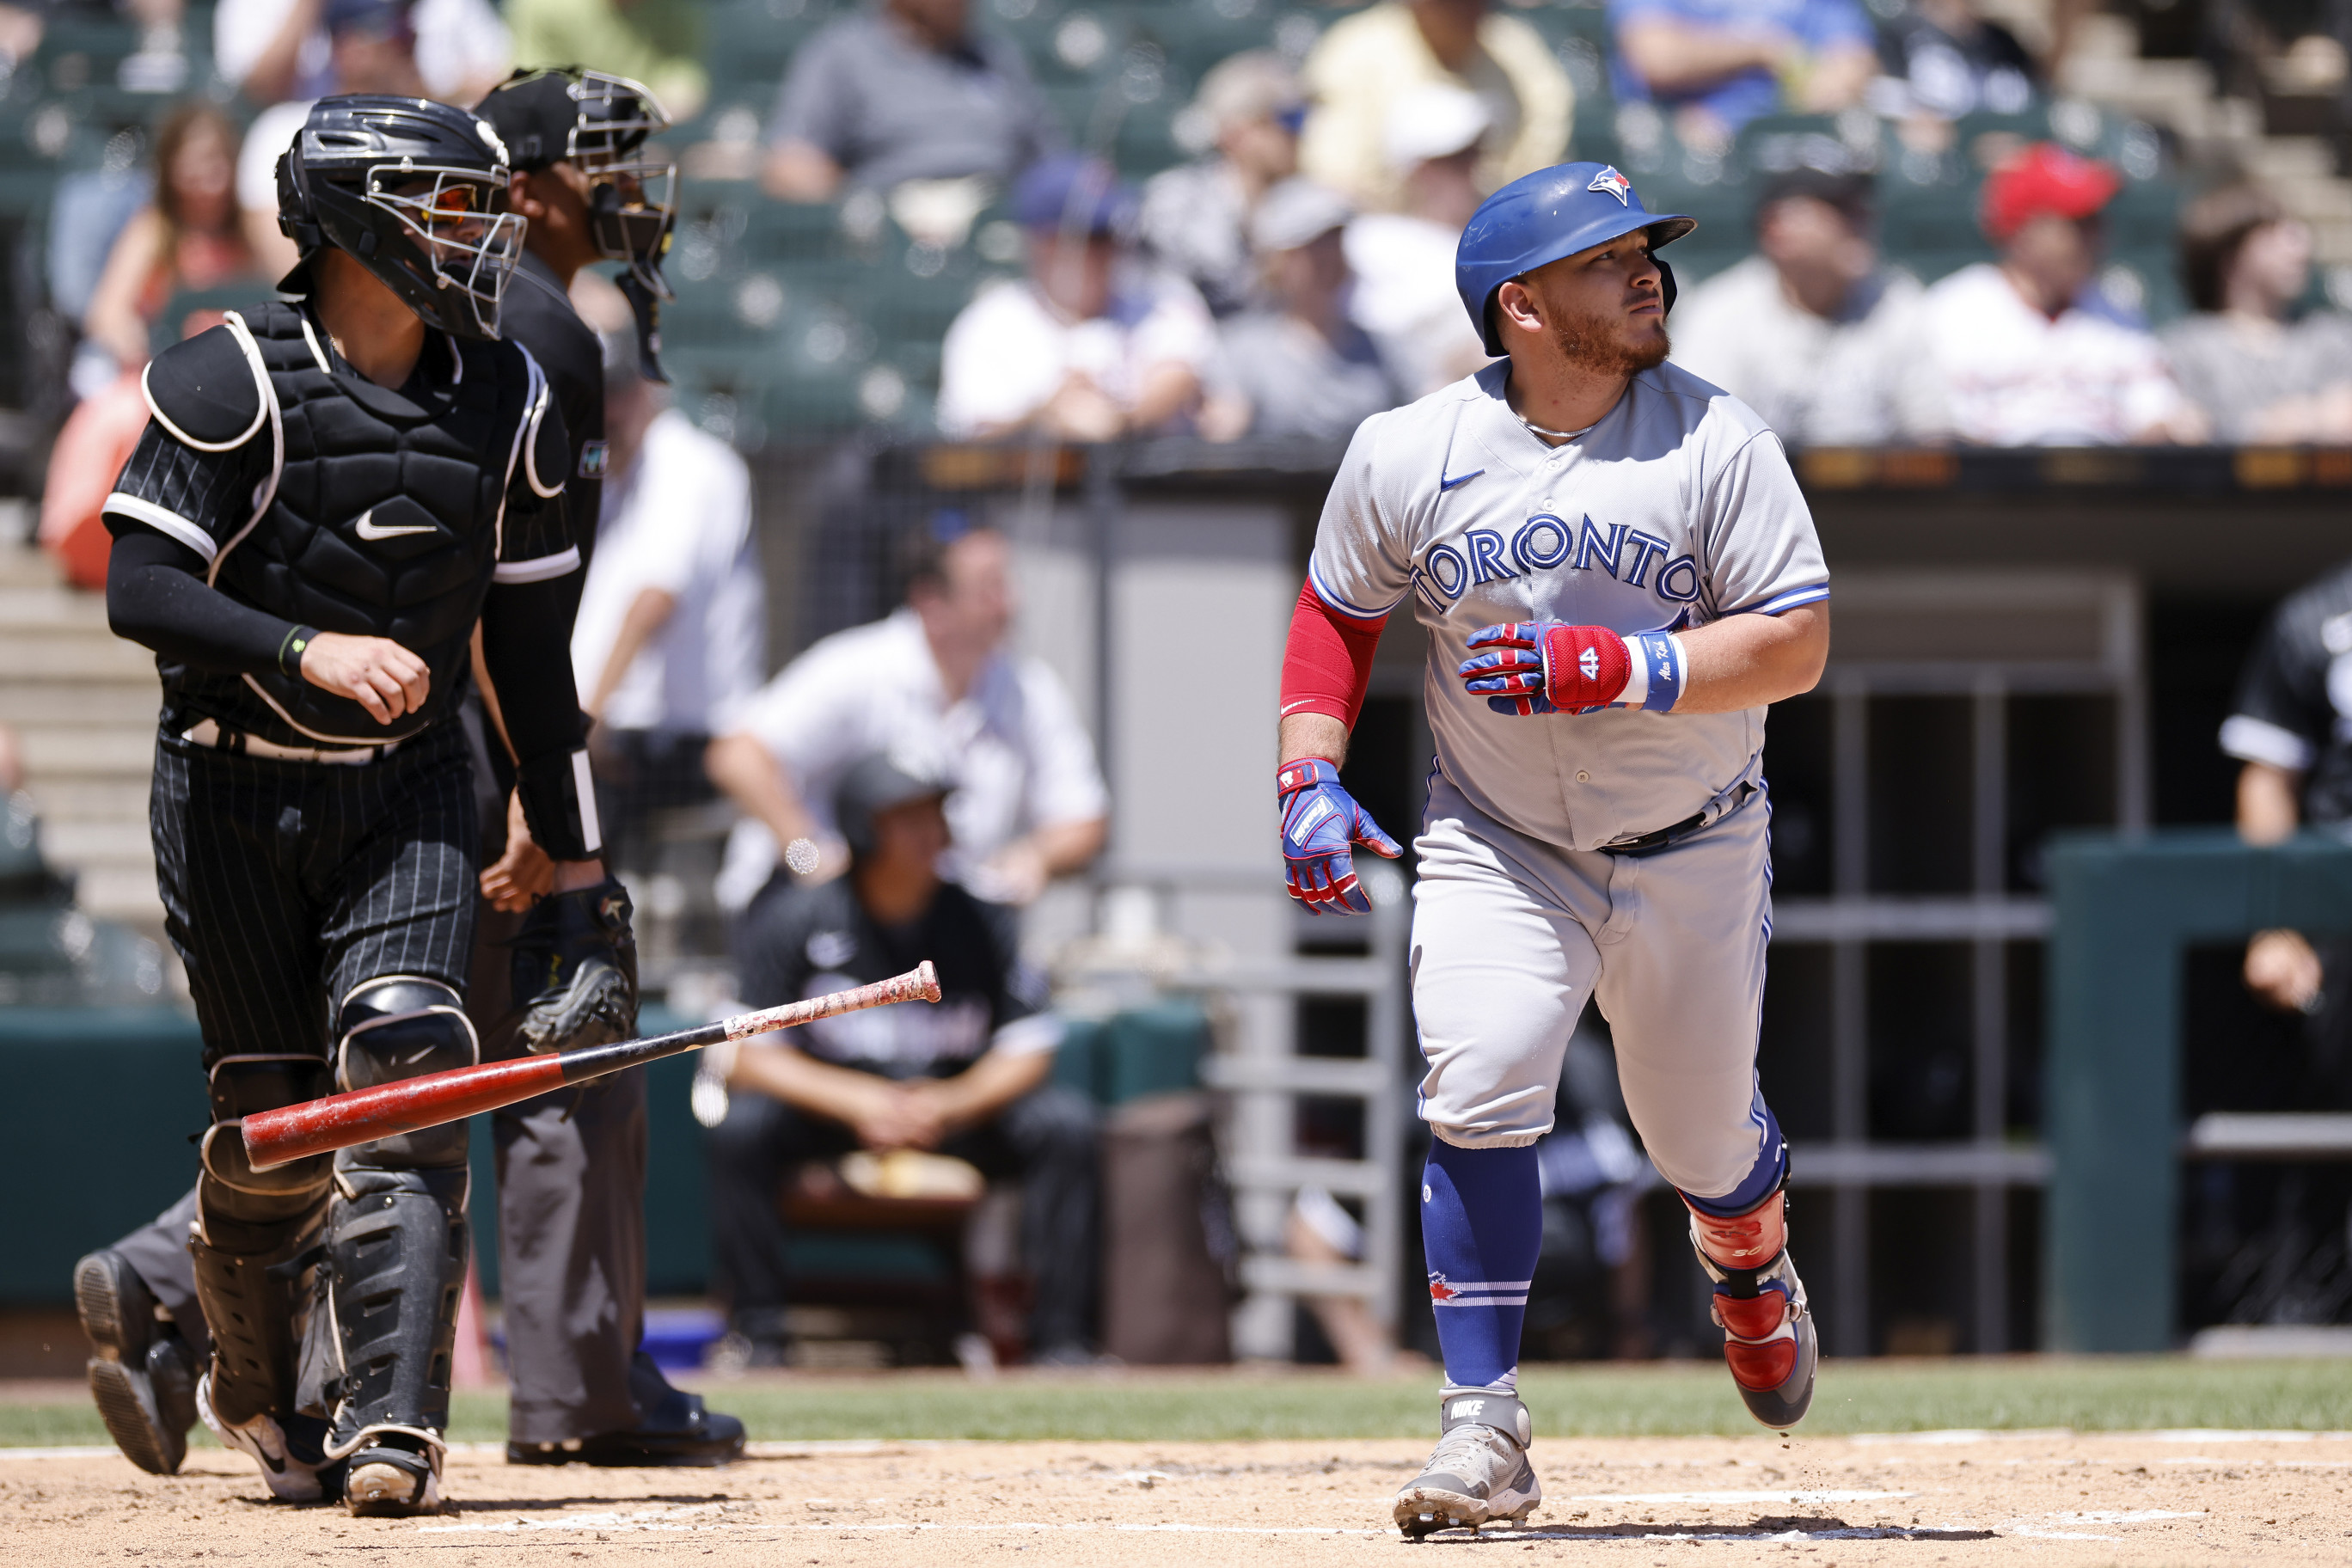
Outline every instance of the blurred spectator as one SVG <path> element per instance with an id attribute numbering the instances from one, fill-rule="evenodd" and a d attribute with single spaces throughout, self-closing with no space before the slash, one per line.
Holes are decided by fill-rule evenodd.
<path id="1" fill-rule="evenodd" d="M 2238 185 L 2211 191 L 2190 204 L 2181 217 L 2180 242 L 2183 279 L 2195 313 L 2169 327 L 2161 336 L 2179 384 L 2204 408 L 2218 440 L 2227 443 L 2341 443 L 2352 439 L 2352 321 L 2331 310 L 2294 316 L 2309 283 L 2313 240 L 2308 229 L 2255 187 Z"/>
<path id="2" fill-rule="evenodd" d="M 1309 53 L 1302 72 L 1316 106 L 1307 121 L 1300 149 L 1301 168 L 1309 176 L 1339 191 L 1368 211 L 1397 211 L 1406 205 L 1399 166 L 1388 153 L 1391 107 L 1417 89 L 1443 85 L 1476 95 L 1487 110 L 1489 132 L 1475 174 L 1480 194 L 1565 158 L 1574 96 L 1566 74 L 1538 34 L 1516 17 L 1490 13 L 1486 0 L 1381 0 L 1369 8 L 1333 25 Z"/>
<path id="3" fill-rule="evenodd" d="M 1419 1352 L 1399 1348 L 1393 1330 L 1381 1324 L 1364 1298 L 1349 1295 L 1302 1297 L 1342 1368 L 1358 1375 L 1381 1376 L 1425 1368 L 1427 1360 Z M 1300 1263 L 1325 1268 L 1362 1264 L 1367 1241 L 1362 1223 L 1319 1185 L 1299 1188 L 1286 1221 L 1285 1242 L 1288 1257 Z"/>
<path id="4" fill-rule="evenodd" d="M 429 93 L 418 68 L 415 36 L 410 25 L 415 13 L 405 0 L 327 0 L 322 17 L 330 46 L 326 92 L 371 92 L 425 97 Z M 267 279 L 281 279 L 297 259 L 295 244 L 279 230 L 276 166 L 306 121 L 312 99 L 300 99 L 274 104 L 258 114 L 247 129 L 236 161 L 236 189 L 245 236 Z"/>
<path id="5" fill-rule="evenodd" d="M 1293 73 L 1273 51 L 1255 50 L 1229 57 L 1204 76 L 1190 110 L 1213 133 L 1214 153 L 1153 176 L 1144 186 L 1138 226 L 1139 237 L 1155 260 L 1193 282 L 1214 314 L 1227 316 L 1249 303 L 1259 279 L 1249 239 L 1249 219 L 1269 190 L 1297 172 L 1298 132 L 1306 113 L 1303 93 Z"/>
<path id="6" fill-rule="evenodd" d="M 1927 351 L 1921 286 L 1908 274 L 1882 268 L 1874 237 L 1873 184 L 1867 175 L 1833 175 L 1803 168 L 1774 178 L 1759 201 L 1756 216 L 1757 253 L 1685 294 L 1673 314 L 1674 360 L 1742 399 L 1790 445 L 1881 446 L 1938 440 L 1950 434 L 1942 390 Z"/>
<path id="7" fill-rule="evenodd" d="M 114 243 L 84 320 L 87 335 L 122 370 L 137 370 L 149 359 L 151 335 L 166 306 L 182 290 L 207 289 L 259 276 L 256 261 L 240 229 L 235 190 L 236 132 L 220 110 L 206 102 L 191 102 L 177 107 L 165 118 L 157 132 L 155 160 L 158 174 L 154 200 L 132 217 Z"/>
<path id="8" fill-rule="evenodd" d="M 1973 0 L 1913 0 L 1880 30 L 1880 76 L 1869 85 L 1868 100 L 1874 111 L 1891 120 L 1948 121 L 1972 112 L 2021 113 L 2032 105 L 2037 68 L 2029 54 L 2010 29 L 1979 15 Z"/>
<path id="9" fill-rule="evenodd" d="M 1979 220 L 2001 258 L 1964 268 L 1933 286 L 1925 298 L 1930 351 L 1949 398 L 1955 433 L 1963 440 L 1991 445 L 2062 447 L 2202 440 L 2207 422 L 2174 383 L 2157 341 L 2146 330 L 2123 324 L 2093 289 L 2101 249 L 2100 213 L 2121 184 L 2115 169 L 2044 142 L 2029 146 L 1995 170 L 1984 184 Z"/>
<path id="10" fill-rule="evenodd" d="M 1490 122 L 1484 100 L 1460 89 L 1434 85 L 1409 92 L 1390 108 L 1384 126 L 1383 152 L 1402 181 L 1402 212 L 1361 214 L 1351 222 L 1345 236 L 1345 256 L 1357 279 L 1352 316 L 1375 340 L 1409 398 L 1423 396 L 1483 367 L 1488 359 L 1461 305 L 1453 268 L 1462 230 L 1482 199 L 1476 175 L 1481 141 Z"/>
<path id="11" fill-rule="evenodd" d="M 506 21 L 512 31 L 515 65 L 526 68 L 581 66 L 628 78 L 649 88 L 677 124 L 698 115 L 709 97 L 709 79 L 702 65 L 703 36 L 700 0 L 506 0 Z"/>
<path id="12" fill-rule="evenodd" d="M 1696 150 L 1720 150 L 1746 122 L 1776 110 L 1832 113 L 1860 101 L 1877 68 L 1874 33 L 1866 12 L 1853 0 L 1609 0 L 1617 48 L 1612 74 L 1619 101 L 1653 100 L 1668 113 L 1681 141 Z"/>
<path id="13" fill-rule="evenodd" d="M 1000 190 L 1025 167 L 1061 144 L 1059 129 L 1016 44 L 970 26 L 967 0 L 885 0 L 878 8 L 827 24 L 794 53 L 770 125 L 763 183 L 771 196 L 814 203 L 833 199 L 844 184 L 887 189 L 909 180 L 982 179 Z"/>
<path id="14" fill-rule="evenodd" d="M 1041 661 L 1012 655 L 1003 647 L 1015 613 L 1009 548 L 1002 535 L 983 528 L 960 531 L 961 516 L 950 512 L 908 543 L 905 607 L 882 620 L 821 638 L 759 691 L 709 752 L 710 775 L 750 818 L 737 827 L 718 887 L 722 905 L 740 910 L 777 871 L 779 846 L 795 847 L 788 859 L 795 875 L 824 877 L 841 867 L 843 836 L 829 813 L 833 792 L 845 771 L 866 754 L 887 752 L 957 785 L 949 811 L 956 842 L 946 872 L 991 901 L 1025 906 L 1051 879 L 1083 868 L 1103 845 L 1108 798 L 1089 741 L 1061 683 Z"/>
<path id="15" fill-rule="evenodd" d="M 938 875 L 950 841 L 945 784 L 905 771 L 877 753 L 857 759 L 840 778 L 832 813 L 848 838 L 853 858 L 847 875 L 820 886 L 775 885 L 750 910 L 738 942 L 744 999 L 755 1007 L 775 1005 L 887 978 L 927 960 L 936 966 L 942 998 L 933 1006 L 885 1008 L 818 1022 L 781 1037 L 748 1040 L 709 1063 L 727 1089 L 727 1111 L 708 1137 L 715 1284 L 757 1365 L 783 1360 L 787 1232 L 778 1209 L 785 1184 L 805 1161 L 831 1161 L 854 1152 L 935 1151 L 1022 1185 L 1022 1256 L 1035 1287 L 1029 1340 L 1041 1362 L 1088 1361 L 1100 1256 L 1096 1109 L 1082 1093 L 1046 1081 L 1063 1035 L 1039 978 L 1020 965 L 1013 918 Z"/>
<path id="16" fill-rule="evenodd" d="M 404 13 L 402 26 L 412 32 L 415 64 L 426 96 L 455 103 L 474 103 L 508 73 L 513 52 L 506 26 L 488 0 L 423 0 L 390 5 L 375 0 L 221 0 L 214 14 L 215 61 L 219 73 L 258 108 L 293 100 L 306 103 L 331 93 L 376 89 L 352 87 L 341 67 L 331 37 L 338 27 L 372 20 L 379 32 L 388 26 L 384 19 L 364 15 L 391 9 Z"/>
<path id="17" fill-rule="evenodd" d="M 1013 216 L 1026 233 L 1028 279 L 986 286 L 952 322 L 944 342 L 937 418 L 942 433 L 951 437 L 993 437 L 1030 428 L 1055 439 L 1089 443 L 1166 430 L 1189 417 L 1199 400 L 1202 373 L 1214 353 L 1214 324 L 1197 291 L 1181 279 L 1147 266 L 1124 238 L 1132 226 L 1133 193 L 1101 162 L 1073 153 L 1053 155 L 1024 174 L 1013 195 Z"/>
<path id="18" fill-rule="evenodd" d="M 1217 403 L 1234 408 L 1229 432 L 1210 430 L 1204 415 L 1204 433 L 1344 441 L 1365 417 L 1404 401 L 1402 387 L 1364 331 L 1348 317 L 1351 282 L 1342 237 L 1352 211 L 1339 195 L 1304 179 L 1292 179 L 1270 190 L 1251 221 L 1251 243 L 1263 260 L 1265 304 L 1230 319 L 1223 327 Z"/>
<path id="19" fill-rule="evenodd" d="M 753 547 L 751 479 L 742 458 L 670 406 L 665 391 L 640 377 L 634 329 L 605 336 L 605 457 L 603 512 L 572 638 L 576 680 L 584 708 L 597 724 L 592 742 L 600 790 L 601 826 L 620 866 L 639 868 L 637 834 L 650 811 L 700 804 L 715 795 L 702 764 L 710 740 L 758 689 L 764 675 L 764 591 Z"/>

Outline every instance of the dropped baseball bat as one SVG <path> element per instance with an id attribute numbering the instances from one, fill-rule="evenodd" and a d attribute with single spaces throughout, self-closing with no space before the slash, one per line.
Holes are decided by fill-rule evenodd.
<path id="1" fill-rule="evenodd" d="M 728 1040 L 737 1040 L 860 1010 L 913 1000 L 938 1002 L 940 994 L 934 967 L 926 960 L 914 970 L 889 979 L 770 1009 L 742 1014 L 688 1030 L 423 1075 L 246 1116 L 241 1123 L 250 1164 L 259 1169 L 455 1121 L 634 1066 Z"/>

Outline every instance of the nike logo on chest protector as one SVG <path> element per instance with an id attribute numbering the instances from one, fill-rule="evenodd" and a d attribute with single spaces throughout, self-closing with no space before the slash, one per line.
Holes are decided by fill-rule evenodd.
<path id="1" fill-rule="evenodd" d="M 362 540 L 373 542 L 402 536 L 437 531 L 436 525 L 430 523 L 409 525 L 379 525 L 373 522 L 373 508 L 369 508 L 353 525 L 353 531 Z"/>

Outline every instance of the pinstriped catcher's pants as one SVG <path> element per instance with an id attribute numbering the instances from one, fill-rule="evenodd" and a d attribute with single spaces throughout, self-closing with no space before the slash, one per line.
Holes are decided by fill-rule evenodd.
<path id="1" fill-rule="evenodd" d="M 150 816 L 168 934 L 185 965 L 205 1044 L 205 1068 L 226 1053 L 329 1053 L 335 1005 L 361 982 L 398 973 L 439 980 L 464 992 L 473 934 L 478 831 L 468 752 L 459 725 L 446 721 L 362 767 L 282 761 L 225 752 L 165 734 L 159 741 Z"/>

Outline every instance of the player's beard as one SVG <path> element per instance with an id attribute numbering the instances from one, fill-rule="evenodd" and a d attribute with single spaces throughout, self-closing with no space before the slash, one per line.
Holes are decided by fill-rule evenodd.
<path id="1" fill-rule="evenodd" d="M 1636 347 L 1624 339 L 1624 318 L 1589 313 L 1556 312 L 1548 323 L 1555 343 L 1570 364 L 1599 374 L 1630 376 L 1656 367 L 1667 359 L 1672 346 L 1662 321 L 1654 340 Z"/>

